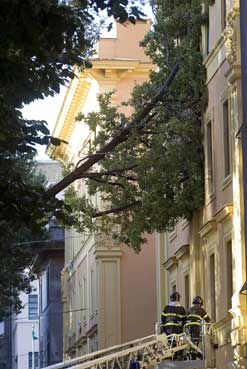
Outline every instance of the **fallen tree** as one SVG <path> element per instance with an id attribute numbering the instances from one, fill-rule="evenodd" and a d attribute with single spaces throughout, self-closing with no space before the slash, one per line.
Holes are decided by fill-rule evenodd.
<path id="1" fill-rule="evenodd" d="M 48 196 L 45 187 L 39 182 L 31 180 L 35 174 L 27 170 L 27 164 L 34 163 L 35 148 L 36 144 L 46 145 L 50 142 L 57 145 L 61 142 L 50 135 L 46 122 L 39 120 L 29 120 L 24 117 L 22 111 L 23 106 L 37 99 L 41 99 L 59 93 L 61 85 L 65 85 L 74 76 L 73 69 L 75 64 L 82 68 L 89 66 L 88 59 L 93 51 L 93 45 L 98 36 L 98 28 L 94 21 L 102 10 L 122 23 L 128 19 L 132 21 L 142 14 L 136 5 L 130 0 L 107 1 L 89 0 L 70 0 L 66 1 L 54 0 L 1 0 L 0 5 L 0 122 L 1 126 L 0 141 L 0 191 L 1 195 L 0 222 L 0 320 L 6 309 L 12 308 L 18 311 L 21 305 L 17 293 L 22 290 L 30 290 L 29 279 L 23 276 L 23 272 L 32 262 L 33 253 L 32 240 L 42 240 L 42 230 L 51 215 L 55 213 L 66 223 L 66 206 L 53 196 Z"/>
<path id="2" fill-rule="evenodd" d="M 100 112 L 78 117 L 88 124 L 92 132 L 99 132 L 91 145 L 91 150 L 63 180 L 49 190 L 49 195 L 53 195 L 65 188 L 76 180 L 82 179 L 86 181 L 90 196 L 99 194 L 108 207 L 104 209 L 96 208 L 88 196 L 79 196 L 71 186 L 66 192 L 66 201 L 73 210 L 74 224 L 79 231 L 102 232 L 111 235 L 116 242 L 124 242 L 139 252 L 145 240 L 144 233 L 160 232 L 171 230 L 180 219 L 191 219 L 194 211 L 202 206 L 204 185 L 203 153 L 201 131 L 201 120 L 206 99 L 205 74 L 200 47 L 201 37 L 201 27 L 207 17 L 201 13 L 201 0 L 181 1 L 166 0 L 162 1 L 151 1 L 157 17 L 152 29 L 143 42 L 147 53 L 158 68 L 151 73 L 149 81 L 135 88 L 128 104 L 132 106 L 134 112 L 130 118 L 119 112 L 117 108 L 111 105 L 111 94 L 99 97 Z M 95 170 L 95 163 L 100 163 L 100 170 Z"/>

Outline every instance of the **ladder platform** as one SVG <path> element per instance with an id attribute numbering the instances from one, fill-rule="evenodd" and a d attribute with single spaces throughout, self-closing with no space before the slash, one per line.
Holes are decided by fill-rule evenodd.
<path id="1" fill-rule="evenodd" d="M 207 368 L 207 365 L 206 360 L 173 360 L 175 361 L 168 360 L 164 360 L 164 361 L 158 364 L 157 365 L 158 369 L 199 369 L 203 369 Z"/>

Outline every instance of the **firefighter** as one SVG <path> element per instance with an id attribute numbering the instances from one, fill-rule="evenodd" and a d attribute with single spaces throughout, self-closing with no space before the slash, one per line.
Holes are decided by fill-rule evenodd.
<path id="1" fill-rule="evenodd" d="M 201 332 L 202 322 L 204 321 L 208 323 L 211 320 L 203 307 L 203 300 L 200 296 L 196 296 L 193 300 L 192 305 L 189 309 L 187 313 L 187 321 L 185 325 L 185 326 L 188 330 L 192 340 L 192 342 L 198 345 L 201 340 Z"/>
<path id="2" fill-rule="evenodd" d="M 162 313 L 161 319 L 162 323 L 163 332 L 167 334 L 167 335 L 174 334 L 179 334 L 183 332 L 183 325 L 185 324 L 186 320 L 186 313 L 184 307 L 181 306 L 179 300 L 180 302 L 180 294 L 177 292 L 173 292 L 170 296 L 170 302 L 165 307 Z"/>

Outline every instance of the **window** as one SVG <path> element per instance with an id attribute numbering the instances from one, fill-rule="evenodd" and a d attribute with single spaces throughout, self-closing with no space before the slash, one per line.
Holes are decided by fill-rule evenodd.
<path id="1" fill-rule="evenodd" d="M 206 134 L 207 136 L 207 146 L 206 150 L 207 164 L 207 173 L 208 185 L 208 189 L 209 193 L 212 193 L 213 191 L 213 155 L 212 136 L 212 124 L 210 120 L 207 124 Z"/>
<path id="2" fill-rule="evenodd" d="M 3 336 L 4 334 L 4 321 L 0 321 L 0 336 Z"/>
<path id="3" fill-rule="evenodd" d="M 233 265 L 232 260 L 232 242 L 233 241 L 229 240 L 226 245 L 226 254 L 227 278 L 227 310 L 231 309 L 232 305 L 231 301 L 233 293 L 233 274 L 232 269 Z"/>
<path id="4" fill-rule="evenodd" d="M 229 114 L 229 107 L 228 100 L 226 100 L 223 104 L 223 116 L 224 142 L 224 174 L 226 178 L 230 173 L 230 139 Z"/>
<path id="5" fill-rule="evenodd" d="M 38 295 L 35 295 L 33 294 L 28 296 L 28 316 L 29 320 L 34 320 L 38 319 Z"/>
<path id="6" fill-rule="evenodd" d="M 38 352 L 34 352 L 34 367 L 35 369 L 39 369 L 39 365 L 38 360 L 39 353 Z M 29 352 L 29 369 L 32 369 L 32 363 L 33 357 L 32 352 Z"/>
<path id="7" fill-rule="evenodd" d="M 86 273 L 83 277 L 83 306 L 82 304 L 83 308 L 87 308 L 87 303 L 88 305 L 87 298 L 87 282 Z M 86 315 L 85 315 L 86 310 L 84 310 L 84 314 L 83 318 L 84 322 L 86 319 Z"/>
<path id="8" fill-rule="evenodd" d="M 90 305 L 91 311 L 90 311 L 92 315 L 95 311 L 95 281 L 94 270 L 95 269 L 91 268 L 90 273 L 90 280 L 91 284 L 90 289 Z"/>
<path id="9" fill-rule="evenodd" d="M 210 36 L 209 21 L 209 16 L 208 19 L 206 26 L 206 55 L 208 55 L 210 50 Z"/>
<path id="10" fill-rule="evenodd" d="M 185 275 L 184 279 L 185 297 L 185 308 L 187 311 L 190 305 L 190 297 L 189 280 L 189 275 L 187 275 L 189 274 Z"/>
<path id="11" fill-rule="evenodd" d="M 221 0 L 221 25 L 223 31 L 226 27 L 226 0 Z"/>
<path id="12" fill-rule="evenodd" d="M 49 335 L 47 338 L 46 352 L 47 350 L 47 361 L 48 365 L 50 365 L 51 357 L 51 353 L 50 346 Z"/>
<path id="13" fill-rule="evenodd" d="M 215 286 L 215 256 L 213 253 L 210 257 L 210 292 L 211 310 L 211 318 L 214 322 L 216 319 L 216 305 Z"/>
<path id="14" fill-rule="evenodd" d="M 41 310 L 44 311 L 47 306 L 49 302 L 49 269 L 47 268 L 42 275 L 41 280 Z"/>

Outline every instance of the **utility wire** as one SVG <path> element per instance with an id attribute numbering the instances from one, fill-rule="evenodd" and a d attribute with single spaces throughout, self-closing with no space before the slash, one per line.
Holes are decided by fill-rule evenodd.
<path id="1" fill-rule="evenodd" d="M 64 314 L 73 313 L 75 312 L 88 310 L 88 308 L 80 308 L 82 309 L 77 309 L 65 311 L 61 311 L 52 313 L 44 314 L 38 314 L 34 317 L 37 317 L 37 319 L 30 319 L 29 318 L 28 316 L 24 317 L 16 318 L 7 318 L 3 320 L 10 320 L 14 321 L 21 320 L 29 320 L 29 321 L 38 320 L 40 318 L 41 318 L 54 315 L 60 314 Z"/>
<path id="2" fill-rule="evenodd" d="M 18 246 L 23 245 L 33 244 L 40 243 L 50 243 L 58 241 L 63 241 L 71 239 L 74 239 L 83 238 L 83 236 L 69 236 L 71 237 L 67 237 L 60 240 L 39 240 L 23 242 L 14 243 L 14 245 Z M 83 232 L 82 234 L 90 236 L 91 235 L 96 235 L 100 233 L 97 233 Z"/>
<path id="3" fill-rule="evenodd" d="M 15 243 L 13 244 L 17 246 L 32 244 L 41 243 L 50 243 L 56 241 L 54 240 L 36 240 L 35 241 L 31 241 Z M 91 232 L 82 232 L 82 235 L 92 236 L 95 235 L 100 235 L 103 233 Z M 76 239 L 83 238 L 83 236 L 72 236 L 62 239 L 61 241 L 65 240 Z M 113 232 L 109 234 L 116 234 L 118 232 Z M 108 234 L 110 233 L 106 233 Z"/>

